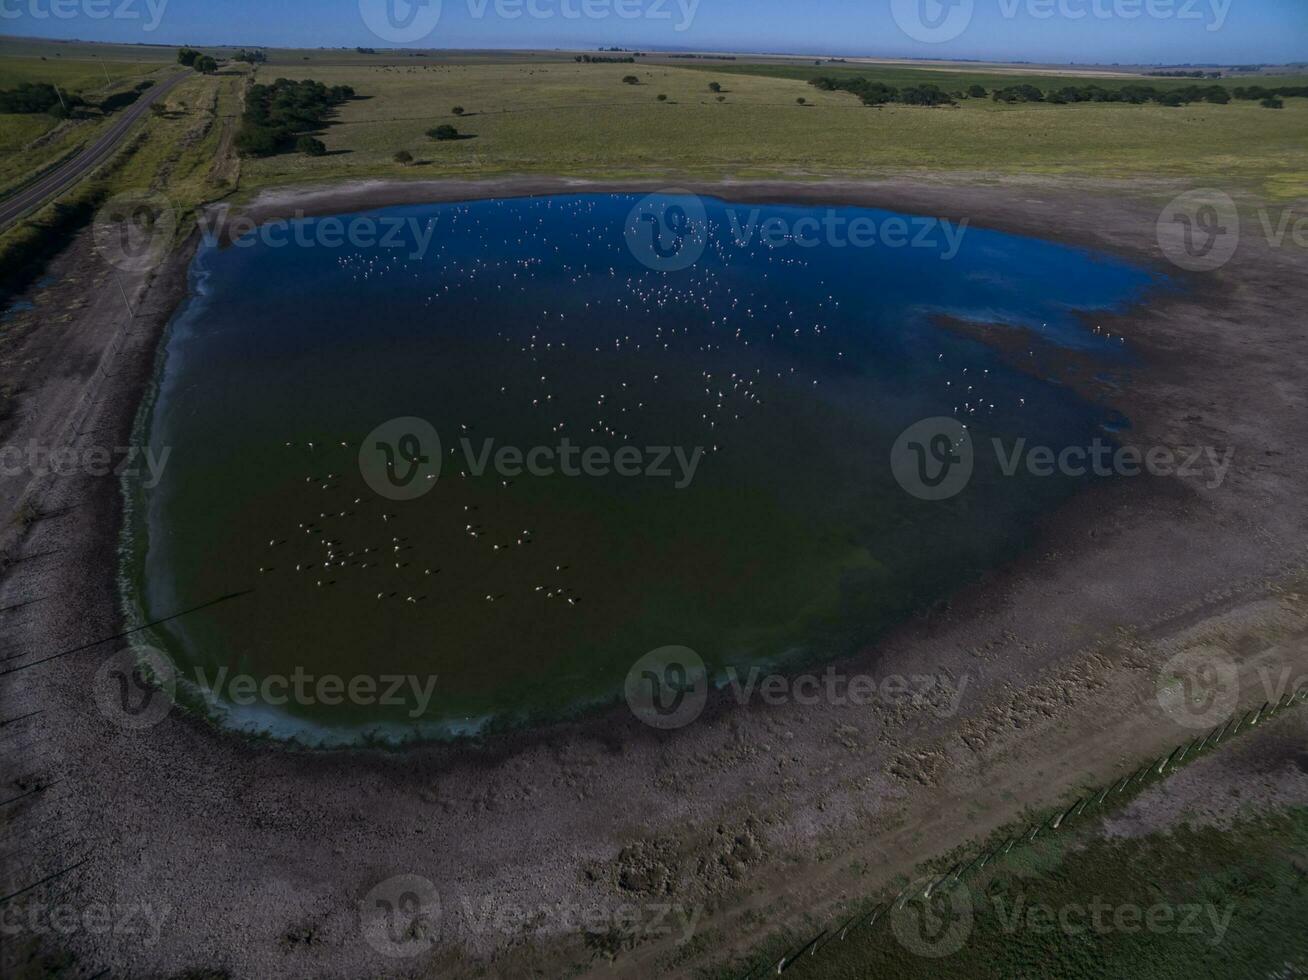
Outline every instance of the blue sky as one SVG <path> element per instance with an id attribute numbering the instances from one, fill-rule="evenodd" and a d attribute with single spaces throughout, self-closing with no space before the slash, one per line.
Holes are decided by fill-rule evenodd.
<path id="1" fill-rule="evenodd" d="M 1114 63 L 1255 62 L 1308 61 L 1308 0 L 942 0 L 876 0 L 420 0 L 427 5 L 411 8 L 405 0 L 0 0 L 0 34 L 154 43 L 231 44 L 282 46 L 565 47 L 621 46 L 911 57 Z M 404 31 L 423 31 L 413 40 Z"/>

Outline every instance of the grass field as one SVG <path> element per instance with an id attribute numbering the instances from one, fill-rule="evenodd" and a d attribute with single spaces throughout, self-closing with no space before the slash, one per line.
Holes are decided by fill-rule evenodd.
<path id="1" fill-rule="evenodd" d="M 12 88 L 22 83 L 45 82 L 94 102 L 110 94 L 128 89 L 144 79 L 160 76 L 170 63 L 160 60 L 119 60 L 105 56 L 61 57 L 53 54 L 26 56 L 11 53 L 0 44 L 0 89 Z M 110 120 L 96 118 L 61 121 L 44 114 L 17 115 L 0 113 L 0 191 L 16 185 L 95 138 Z"/>
<path id="2" fill-rule="evenodd" d="M 991 88 L 1024 80 L 1036 85 L 1149 83 L 1162 88 L 1192 84 L 1192 80 L 1121 74 L 1045 73 L 1030 68 L 959 65 L 949 69 L 897 64 L 810 63 L 802 60 L 718 61 L 650 55 L 634 64 L 577 64 L 567 52 L 434 52 L 268 49 L 269 62 L 254 72 L 264 82 L 281 76 L 352 85 L 362 98 L 343 107 L 320 135 L 330 152 L 320 159 L 289 154 L 241 163 L 241 192 L 272 184 L 342 178 L 548 174 L 605 177 L 642 176 L 822 178 L 951 172 L 966 180 L 1025 174 L 1098 178 L 1177 178 L 1240 184 L 1262 197 L 1283 199 L 1308 193 L 1308 99 L 1290 98 L 1282 110 L 1266 110 L 1251 102 L 1176 108 L 1127 104 L 1003 105 L 979 98 L 936 109 L 892 105 L 870 109 L 846 92 L 820 92 L 807 82 L 818 74 L 859 75 L 898 86 L 929 81 L 953 92 L 975 83 Z M 90 94 L 103 90 L 106 71 L 117 88 L 162 70 L 176 59 L 174 47 L 70 43 L 0 38 L 0 87 L 22 81 L 51 81 Z M 0 129 L 0 189 L 60 157 L 93 134 L 96 122 L 58 124 L 45 117 L 2 117 Z M 471 138 L 437 144 L 423 134 L 440 123 L 452 123 Z M 1237 76 L 1222 84 L 1277 84 L 1272 76 Z M 176 120 L 150 120 L 148 126 L 175 137 Z M 400 149 L 413 153 L 417 163 L 404 168 L 392 162 Z M 223 74 L 233 107 L 240 79 Z M 708 88 L 713 81 L 724 87 L 722 102 Z M 641 85 L 621 84 L 626 74 L 638 75 Z M 456 104 L 468 109 L 462 120 L 450 114 Z"/>
<path id="3" fill-rule="evenodd" d="M 1026 173 L 1111 178 L 1174 177 L 1243 182 L 1268 198 L 1308 194 L 1308 99 L 1288 99 L 1284 110 L 1268 110 L 1248 102 L 1175 108 L 1127 104 L 1005 105 L 977 99 L 950 108 L 864 107 L 852 94 L 820 92 L 806 82 L 810 72 L 791 66 L 711 68 L 652 65 L 558 65 L 502 65 L 261 67 L 259 79 L 313 77 L 329 84 L 351 84 L 364 99 L 346 105 L 322 136 L 330 154 L 317 159 L 288 155 L 246 162 L 243 189 L 291 181 L 370 176 L 464 176 L 521 173 L 609 176 L 640 174 L 806 178 L 947 171 L 975 177 Z M 439 123 L 452 123 L 473 139 L 434 144 L 423 133 Z M 914 69 L 886 69 L 898 82 L 943 74 Z M 413 153 L 419 164 L 402 169 L 390 161 L 398 149 Z M 717 102 L 708 83 L 722 84 L 726 101 Z M 449 111 L 460 104 L 470 113 L 459 121 Z M 942 84 L 954 89 L 964 77 L 952 74 Z M 638 75 L 640 86 L 621 84 L 626 74 Z M 996 75 L 976 75 L 994 85 Z"/>
<path id="4" fill-rule="evenodd" d="M 1240 187 L 1264 199 L 1308 196 L 1308 99 L 1290 98 L 1281 111 L 1242 101 L 1223 106 L 997 104 L 987 99 L 967 99 L 952 107 L 864 106 L 848 92 L 821 92 L 807 82 L 818 74 L 857 74 L 896 85 L 931 81 L 952 92 L 971 85 L 1086 83 L 1083 73 L 1065 76 L 991 66 L 955 66 L 954 70 L 895 64 L 808 64 L 801 61 L 717 62 L 652 55 L 633 64 L 577 64 L 568 52 L 391 52 L 270 49 L 268 65 L 228 65 L 218 76 L 191 78 L 170 95 L 166 114 L 145 119 L 129 159 L 122 160 L 101 190 L 149 187 L 169 195 L 185 211 L 204 201 L 278 184 L 357 178 L 477 177 L 525 174 L 601 177 L 822 179 L 930 174 L 985 181 L 1021 174 L 1111 180 L 1175 179 Z M 262 82 L 285 76 L 353 86 L 360 97 L 341 107 L 319 135 L 329 152 L 317 159 L 294 153 L 237 161 L 229 147 L 250 76 Z M 174 69 L 176 50 L 171 46 L 105 45 L 0 38 L 0 87 L 45 80 L 94 99 Z M 108 124 L 105 120 L 58 121 L 46 116 L 0 116 L 0 194 L 76 151 Z M 1105 86 L 1143 81 L 1162 87 L 1191 84 L 1189 80 L 1099 74 L 1092 80 Z M 440 123 L 452 123 L 469 138 L 436 143 L 424 133 Z M 392 161 L 402 149 L 416 158 L 408 167 Z M 632 73 L 641 84 L 622 83 Z"/>
<path id="5" fill-rule="evenodd" d="M 1295 976 L 1308 967 L 1308 940 L 1302 928 L 1308 905 L 1300 861 L 1308 842 L 1308 812 L 1292 808 L 1273 816 L 1249 818 L 1229 828 L 1189 828 L 1137 838 L 1049 838 L 1013 855 L 969 883 L 963 899 L 950 899 L 957 911 L 965 901 L 972 913 L 955 951 L 945 921 L 938 934 L 919 926 L 910 907 L 899 922 L 908 944 L 884 921 L 823 949 L 814 959 L 801 958 L 787 976 L 844 980 L 867 977 L 925 978 L 949 976 L 999 980 L 1020 977 L 1094 978 L 1127 976 L 1138 980 Z M 788 950 L 783 940 L 774 947 L 778 958 Z"/>

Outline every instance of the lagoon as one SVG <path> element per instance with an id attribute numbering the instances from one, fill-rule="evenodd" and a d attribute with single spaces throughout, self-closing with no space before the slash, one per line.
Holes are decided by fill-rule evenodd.
<path id="1" fill-rule="evenodd" d="M 1034 347 L 1097 359 L 1099 372 L 1129 384 L 1128 346 L 1096 330 L 1095 313 L 1126 310 L 1162 284 L 1150 272 L 1114 258 L 1046 241 L 874 209 L 742 204 L 676 195 L 582 194 L 414 206 L 296 221 L 228 243 L 202 243 L 192 266 L 192 295 L 171 322 L 139 435 L 169 462 L 155 487 L 130 486 L 121 593 L 132 622 L 152 622 L 234 592 L 249 593 L 151 628 L 148 638 L 177 664 L 184 699 L 229 728 L 317 744 L 441 737 L 552 720 L 620 698 L 626 673 L 645 652 L 672 644 L 693 648 L 719 678 L 727 667 L 814 665 L 847 655 L 1030 545 L 1037 519 L 1101 476 L 1006 471 L 996 453 L 975 451 L 963 486 L 913 490 L 913 473 L 967 441 L 1067 448 L 1109 439 L 1123 421 L 1110 405 L 1089 402 L 1062 382 Z M 958 320 L 1032 339 L 1031 364 L 950 326 Z M 344 697 L 280 697 L 296 677 L 339 677 Z M 931 419 L 953 420 L 949 442 L 904 439 L 905 430 Z M 404 678 L 395 704 L 380 698 L 381 676 Z"/>

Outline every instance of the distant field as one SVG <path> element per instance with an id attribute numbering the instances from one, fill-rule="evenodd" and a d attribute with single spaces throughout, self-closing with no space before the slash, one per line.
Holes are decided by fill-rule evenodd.
<path id="1" fill-rule="evenodd" d="M 82 60 L 67 58 L 33 58 L 0 56 L 0 89 L 8 89 L 24 82 L 44 82 L 57 85 L 66 91 L 81 93 L 102 90 L 119 82 L 138 79 L 164 66 L 164 62 L 134 62 L 90 59 Z"/>
<path id="2" fill-rule="evenodd" d="M 353 176 L 469 176 L 506 173 L 598 175 L 663 174 L 808 177 L 947 171 L 979 176 L 1028 173 L 1108 178 L 1179 177 L 1245 182 L 1273 197 L 1308 193 L 1308 99 L 1289 99 L 1284 110 L 1268 110 L 1249 102 L 1169 108 L 1149 104 L 1005 105 L 970 99 L 953 108 L 865 107 L 851 94 L 819 92 L 806 81 L 819 72 L 791 66 L 684 67 L 649 64 L 580 65 L 570 62 L 536 66 L 506 65 L 370 67 L 262 67 L 258 78 L 313 77 L 330 84 L 351 84 L 364 99 L 348 104 L 322 135 L 330 154 L 318 159 L 288 154 L 244 163 L 242 190 L 269 183 Z M 448 122 L 476 138 L 437 144 L 423 135 L 427 128 Z M 941 72 L 887 67 L 879 77 L 904 81 L 938 80 Z M 390 161 L 398 149 L 413 153 L 419 164 L 403 169 Z M 978 74 L 979 84 L 1012 83 L 1012 76 Z M 726 101 L 718 103 L 709 83 L 722 84 Z M 972 76 L 948 73 L 954 89 Z M 449 109 L 462 104 L 470 114 L 457 120 Z M 621 84 L 626 74 L 638 75 L 640 86 Z"/>
<path id="3" fill-rule="evenodd" d="M 1286 75 L 1236 74 L 1217 79 L 1176 78 L 1127 73 L 1072 71 L 1002 70 L 962 65 L 947 69 L 933 69 L 869 63 L 818 63 L 813 62 L 769 63 L 728 62 L 724 63 L 696 63 L 697 68 L 707 71 L 792 79 L 806 82 L 820 75 L 835 77 L 861 77 L 899 87 L 929 83 L 951 92 L 977 83 L 989 89 L 1025 83 L 1044 88 L 1056 86 L 1093 84 L 1108 89 L 1116 89 L 1126 85 L 1148 84 L 1160 89 L 1185 87 L 1191 85 L 1219 84 L 1231 88 L 1256 84 L 1264 86 L 1308 84 L 1308 75 Z"/>
<path id="4" fill-rule="evenodd" d="M 313 64 L 366 65 L 424 64 L 538 63 L 572 61 L 573 53 L 554 51 L 404 50 L 337 48 L 293 49 L 257 46 L 266 53 L 269 65 Z M 159 64 L 175 62 L 179 45 L 141 45 L 70 42 L 0 36 L 0 63 L 16 58 L 93 60 L 142 62 Z M 218 46 L 204 45 L 203 50 L 219 59 L 231 57 L 241 46 Z"/>

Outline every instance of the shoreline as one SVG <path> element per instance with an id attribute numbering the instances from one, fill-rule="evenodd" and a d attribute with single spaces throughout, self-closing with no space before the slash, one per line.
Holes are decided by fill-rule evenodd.
<path id="1" fill-rule="evenodd" d="M 1134 426 L 1123 438 L 1145 444 L 1226 440 L 1238 448 L 1231 485 L 1212 494 L 1173 484 L 1097 487 L 1046 519 L 1027 555 L 955 595 L 938 615 L 904 624 L 853 662 L 880 674 L 915 664 L 975 678 L 962 718 L 873 717 L 835 707 L 707 709 L 695 727 L 669 736 L 611 714 L 479 745 L 302 751 L 251 743 L 175 713 L 144 733 L 126 733 L 86 707 L 96 663 L 109 646 L 23 670 L 24 686 L 0 686 L 4 719 L 39 708 L 62 719 L 52 765 L 72 788 L 52 791 L 62 823 L 102 845 L 102 855 L 69 886 L 89 896 L 161 894 L 178 899 L 172 931 L 148 955 L 151 973 L 220 965 L 243 977 L 291 961 L 296 971 L 351 976 L 375 954 L 358 940 L 355 901 L 378 881 L 402 872 L 422 873 L 441 887 L 535 906 L 547 896 L 643 899 L 671 894 L 710 904 L 771 881 L 794 917 L 839 898 L 821 861 L 795 870 L 783 853 L 812 854 L 840 840 L 845 853 L 881 854 L 884 872 L 962 843 L 953 813 L 936 814 L 918 846 L 889 860 L 878 827 L 934 810 L 978 777 L 1014 789 L 1010 812 L 1034 801 L 1055 802 L 1068 773 L 1027 786 L 1032 761 L 1053 756 L 1046 715 L 1012 725 L 1011 699 L 1063 698 L 1078 724 L 1104 724 L 1139 691 L 1140 667 L 1177 640 L 1238 612 L 1264 630 L 1263 608 L 1304 568 L 1306 454 L 1293 373 L 1308 345 L 1292 325 L 1308 289 L 1293 260 L 1256 241 L 1218 274 L 1175 276 L 1187 290 L 1110 320 L 1142 361 L 1120 401 Z M 863 205 L 948 216 L 1160 263 L 1148 205 L 1038 187 L 1015 201 L 1013 185 L 687 183 L 731 200 Z M 17 659 L 24 666 L 55 636 L 65 648 L 120 633 L 112 572 L 96 559 L 117 549 L 118 486 L 79 476 L 51 492 L 86 507 L 68 521 L 36 523 L 27 547 L 66 549 L 79 559 L 43 572 L 36 586 L 9 574 L 0 585 L 4 606 L 69 589 L 79 597 L 64 608 L 39 603 L 9 627 L 35 651 Z M 247 212 L 268 217 L 306 204 L 330 212 L 433 199 L 432 183 L 263 193 Z M 449 200 L 505 194 L 658 190 L 666 182 L 531 181 L 441 184 Z M 157 357 L 161 334 L 183 300 L 194 234 L 158 274 L 145 302 L 155 308 L 144 347 Z M 505 938 L 458 935 L 424 964 L 468 971 L 489 955 L 528 956 Z M 139 372 L 115 375 L 94 394 L 96 420 L 118 419 L 143 391 Z M 753 841 L 736 874 L 695 872 L 694 855 L 720 855 L 714 825 Z M 143 955 L 124 937 L 78 937 L 73 944 L 89 962 L 121 969 Z M 1108 741 L 1127 757 L 1174 735 L 1162 720 L 1130 718 Z M 222 881 L 168 857 L 214 843 L 239 850 Z M 767 933 L 730 902 L 714 923 L 727 952 Z M 271 859 L 282 883 L 233 918 L 234 888 Z M 567 964 L 580 955 L 575 936 L 547 935 L 529 953 Z M 280 937 L 304 920 L 323 937 L 288 954 Z M 653 942 L 616 963 L 633 975 L 666 945 Z M 33 858 L 57 871 L 60 854 L 48 844 Z M 345 832 L 349 847 L 339 855 L 317 845 Z M 905 756 L 930 778 L 897 776 Z M 834 750 L 863 776 L 829 763 Z M 44 802 L 19 808 L 40 822 Z M 146 822 L 158 832 L 138 840 Z"/>

